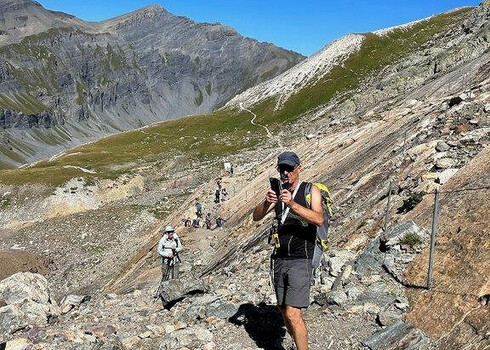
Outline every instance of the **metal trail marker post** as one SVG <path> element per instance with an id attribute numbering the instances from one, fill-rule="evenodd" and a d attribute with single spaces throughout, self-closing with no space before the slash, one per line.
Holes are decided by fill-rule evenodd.
<path id="1" fill-rule="evenodd" d="M 427 288 L 429 291 L 432 287 L 433 262 L 435 251 L 435 245 L 436 235 L 438 224 L 439 201 L 439 192 L 437 188 L 435 194 L 433 214 L 432 224 L 431 237 L 431 243 L 430 248 L 429 263 L 427 283 Z"/>

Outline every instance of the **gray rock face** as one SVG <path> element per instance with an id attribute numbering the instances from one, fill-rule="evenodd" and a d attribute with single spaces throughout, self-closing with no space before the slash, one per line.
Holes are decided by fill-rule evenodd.
<path id="1" fill-rule="evenodd" d="M 435 166 L 439 169 L 446 169 L 454 167 L 458 162 L 457 159 L 451 158 L 442 158 L 437 160 Z"/>
<path id="2" fill-rule="evenodd" d="M 81 295 L 69 295 L 64 298 L 63 299 L 60 304 L 60 309 L 62 314 L 68 313 L 70 311 L 75 308 L 77 308 L 85 301 L 91 299 L 87 296 Z"/>
<path id="3" fill-rule="evenodd" d="M 207 313 L 208 316 L 214 317 L 220 319 L 227 319 L 231 317 L 235 314 L 236 314 L 238 310 L 238 306 L 234 304 L 230 303 L 214 303 L 210 305 L 209 305 Z"/>
<path id="4" fill-rule="evenodd" d="M 419 228 L 414 222 L 410 221 L 406 221 L 396 225 L 389 229 L 386 235 L 386 247 L 389 249 L 393 247 L 402 243 L 406 237 L 412 236 L 417 237 L 423 242 L 427 242 L 429 238 L 429 233 L 424 229 Z"/>
<path id="5" fill-rule="evenodd" d="M 379 313 L 377 317 L 377 320 L 380 325 L 385 326 L 393 324 L 398 321 L 402 318 L 402 316 L 401 312 L 398 312 L 389 310 L 385 310 L 385 311 Z"/>
<path id="6" fill-rule="evenodd" d="M 439 174 L 438 179 L 440 184 L 444 184 L 445 183 L 452 177 L 457 173 L 458 169 L 450 168 L 448 169 L 446 169 Z"/>
<path id="7" fill-rule="evenodd" d="M 12 151 L 29 161 L 52 155 L 80 143 L 98 139 L 109 134 L 139 127 L 155 122 L 187 115 L 207 113 L 245 89 L 279 74 L 304 58 L 299 54 L 243 37 L 231 28 L 216 24 L 200 24 L 183 17 L 174 16 L 158 6 L 153 6 L 100 23 L 86 23 L 72 16 L 48 11 L 32 1 L 8 1 L 0 7 L 0 32 L 3 22 L 5 35 L 0 35 L 0 43 L 3 47 L 0 53 L 0 125 L 9 139 L 20 141 L 20 145 L 11 141 Z M 10 22 L 12 16 L 27 18 L 21 26 Z M 2 159 L 15 166 L 20 163 L 0 154 Z M 27 134 L 33 136 L 29 142 L 25 140 Z M 1 21 L 2 16 L 9 19 Z"/>
<path id="8" fill-rule="evenodd" d="M 333 291 L 328 295 L 326 300 L 328 304 L 333 305 L 343 306 L 347 301 L 348 299 L 347 295 L 342 291 Z"/>
<path id="9" fill-rule="evenodd" d="M 17 41 L 25 36 L 37 34 L 54 27 L 60 27 L 73 26 L 77 28 L 84 28 L 88 29 L 89 27 L 75 17 L 61 12 L 48 11 L 42 7 L 39 3 L 28 0 L 5 0 L 0 3 L 0 45 L 11 43 Z"/>
<path id="10" fill-rule="evenodd" d="M 402 222 L 389 230 L 386 236 L 387 239 L 386 246 L 387 251 L 383 263 L 383 267 L 394 277 L 399 281 L 403 282 L 403 275 L 408 263 L 412 261 L 421 249 L 429 243 L 429 234 L 427 230 L 420 228 L 412 221 Z"/>
<path id="11" fill-rule="evenodd" d="M 42 304 L 26 299 L 26 300 L 0 308 L 0 329 L 2 334 L 5 335 L 13 333 L 30 325 L 38 325 L 42 326 L 47 324 L 48 316 L 50 313 L 50 308 L 47 304 Z"/>
<path id="12" fill-rule="evenodd" d="M 447 143 L 443 141 L 439 141 L 436 146 L 436 150 L 439 152 L 443 152 L 448 150 L 450 147 Z"/>
<path id="13" fill-rule="evenodd" d="M 393 350 L 397 349 L 414 350 L 423 350 L 429 348 L 429 340 L 420 330 L 407 323 L 401 322 L 397 322 L 374 334 L 362 344 L 373 350 Z"/>

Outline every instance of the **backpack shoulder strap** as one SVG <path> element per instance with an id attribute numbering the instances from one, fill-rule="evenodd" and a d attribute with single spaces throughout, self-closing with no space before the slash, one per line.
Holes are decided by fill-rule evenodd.
<path id="1" fill-rule="evenodd" d="M 312 185 L 314 185 L 310 182 L 306 182 L 305 187 L 304 193 L 305 199 L 306 204 L 308 209 L 311 209 L 311 193 Z"/>

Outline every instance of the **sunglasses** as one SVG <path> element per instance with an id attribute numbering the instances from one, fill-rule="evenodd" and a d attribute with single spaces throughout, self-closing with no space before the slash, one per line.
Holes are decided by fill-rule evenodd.
<path id="1" fill-rule="evenodd" d="M 277 171 L 280 173 L 286 172 L 290 173 L 294 171 L 295 170 L 297 166 L 292 166 L 284 164 L 276 166 Z"/>

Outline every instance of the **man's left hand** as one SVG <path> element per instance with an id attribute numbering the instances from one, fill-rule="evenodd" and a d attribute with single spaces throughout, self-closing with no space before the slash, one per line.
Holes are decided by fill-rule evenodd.
<path id="1" fill-rule="evenodd" d="M 290 191 L 284 189 L 284 190 L 281 191 L 280 199 L 285 205 L 289 206 L 291 202 L 293 202 L 292 196 Z"/>

